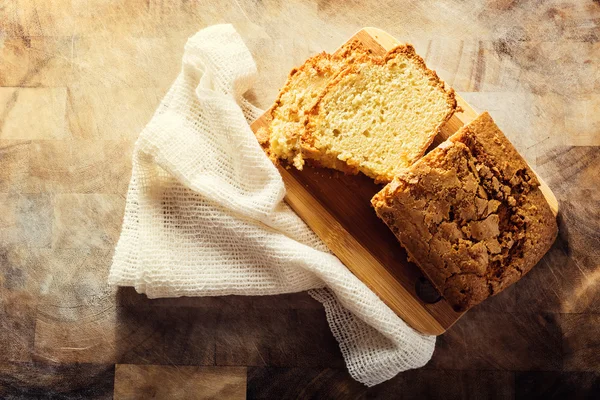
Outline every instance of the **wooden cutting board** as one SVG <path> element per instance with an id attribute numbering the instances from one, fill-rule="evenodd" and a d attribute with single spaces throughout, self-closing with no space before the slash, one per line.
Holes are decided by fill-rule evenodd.
<path id="1" fill-rule="evenodd" d="M 374 292 L 399 316 L 412 327 L 423 333 L 438 335 L 443 333 L 461 317 L 463 313 L 457 313 L 435 290 L 415 265 L 407 260 L 407 255 L 387 226 L 377 217 L 370 204 L 370 198 L 383 187 L 364 175 L 348 176 L 336 171 L 306 166 L 303 171 L 279 167 L 287 190 L 286 201 L 292 208 L 325 243 L 329 248 L 350 270 Z M 381 55 L 401 43 L 384 31 L 374 28 L 364 28 L 348 40 L 358 40 L 377 55 Z M 457 94 L 457 102 L 463 111 L 457 113 L 447 122 L 434 142 L 437 145 L 476 117 L 477 113 Z M 546 184 L 540 179 L 542 190 L 555 214 L 559 211 L 556 199 Z M 254 132 L 269 124 L 269 114 L 265 113 L 251 125 Z"/>

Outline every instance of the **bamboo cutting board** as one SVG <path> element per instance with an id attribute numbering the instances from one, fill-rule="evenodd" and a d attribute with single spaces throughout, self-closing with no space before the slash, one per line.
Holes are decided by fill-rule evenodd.
<path id="1" fill-rule="evenodd" d="M 411 326 L 420 332 L 437 335 L 442 334 L 464 314 L 458 313 L 441 297 L 424 277 L 416 265 L 408 262 L 406 254 L 392 233 L 383 222 L 379 220 L 370 204 L 370 198 L 383 187 L 364 175 L 348 176 L 336 171 L 305 166 L 304 170 L 279 168 L 287 190 L 286 201 L 339 259 L 398 315 Z M 400 43 L 384 31 L 374 28 L 363 28 L 348 41 L 357 40 L 378 55 L 382 55 Z M 443 127 L 434 144 L 438 144 L 476 117 L 477 113 L 457 94 L 457 101 L 462 110 L 454 115 Z M 555 214 L 558 210 L 556 198 L 542 180 L 541 188 Z M 268 111 L 252 124 L 253 131 L 268 125 L 269 121 Z"/>

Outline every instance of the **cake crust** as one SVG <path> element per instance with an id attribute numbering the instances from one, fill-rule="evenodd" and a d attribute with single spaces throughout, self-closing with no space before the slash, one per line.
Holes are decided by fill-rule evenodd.
<path id="1" fill-rule="evenodd" d="M 505 289 L 526 274 L 550 248 L 557 235 L 556 220 L 540 189 L 536 175 L 496 125 L 488 113 L 484 113 L 398 176 L 371 200 L 379 217 L 389 226 L 408 253 L 411 260 L 416 263 L 456 311 L 464 311 Z"/>

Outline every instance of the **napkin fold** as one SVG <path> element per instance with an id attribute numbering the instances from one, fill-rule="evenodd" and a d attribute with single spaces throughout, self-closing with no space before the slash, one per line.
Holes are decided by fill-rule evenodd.
<path id="1" fill-rule="evenodd" d="M 110 284 L 131 287 L 151 298 L 189 296 L 246 295 L 269 295 L 310 290 L 310 294 L 324 305 L 329 325 L 339 344 L 350 374 L 356 380 L 370 386 L 387 380 L 404 370 L 421 367 L 429 361 L 434 349 L 435 337 L 423 335 L 410 328 L 336 258 L 283 200 L 285 189 L 281 176 L 262 150 L 249 126 L 262 112 L 242 96 L 253 84 L 257 73 L 254 61 L 242 39 L 231 25 L 216 25 L 202 30 L 187 41 L 180 73 L 136 143 L 133 156 L 133 166 L 121 235 L 116 248 L 109 278 Z"/>

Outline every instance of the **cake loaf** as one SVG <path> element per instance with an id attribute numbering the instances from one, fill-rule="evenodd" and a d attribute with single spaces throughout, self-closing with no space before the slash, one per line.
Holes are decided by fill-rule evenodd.
<path id="1" fill-rule="evenodd" d="M 526 274 L 546 253 L 557 236 L 556 220 L 540 189 L 536 175 L 496 125 L 488 113 L 484 113 L 403 172 L 372 198 L 372 202 L 377 214 L 394 233 L 409 255 L 456 311 L 463 311 L 500 292 Z"/>

